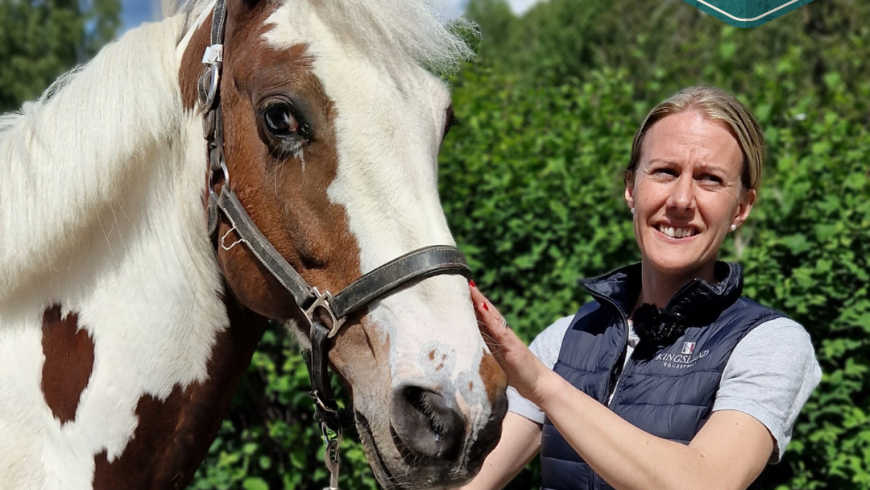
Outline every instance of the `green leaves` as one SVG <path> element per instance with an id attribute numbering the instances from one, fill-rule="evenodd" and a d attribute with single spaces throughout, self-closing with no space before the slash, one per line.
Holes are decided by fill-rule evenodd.
<path id="1" fill-rule="evenodd" d="M 257 477 L 249 477 L 244 480 L 242 486 L 243 490 L 269 490 L 269 486 L 266 481 L 261 478 Z"/>
<path id="2" fill-rule="evenodd" d="M 105 43 L 113 39 L 120 24 L 121 0 L 96 0 L 85 2 L 65 0 L 0 0 L 0 113 L 20 108 L 23 102 L 34 99 L 57 77 L 77 64 L 87 61 Z"/>

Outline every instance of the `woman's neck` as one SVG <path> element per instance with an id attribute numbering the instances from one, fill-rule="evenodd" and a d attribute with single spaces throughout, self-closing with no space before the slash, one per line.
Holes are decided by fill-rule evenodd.
<path id="1" fill-rule="evenodd" d="M 663 308 L 677 291 L 687 283 L 695 278 L 699 278 L 711 284 L 715 283 L 715 260 L 696 269 L 678 273 L 669 273 L 658 270 L 647 261 L 642 261 L 642 283 L 641 291 L 631 313 L 642 304 L 647 303 Z"/>

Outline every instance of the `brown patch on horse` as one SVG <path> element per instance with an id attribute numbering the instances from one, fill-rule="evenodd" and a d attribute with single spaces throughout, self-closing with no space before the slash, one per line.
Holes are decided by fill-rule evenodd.
<path id="1" fill-rule="evenodd" d="M 503 397 L 503 393 L 507 386 L 507 379 L 505 374 L 492 354 L 484 352 L 480 365 L 479 373 L 483 381 L 486 388 L 487 397 L 491 404 L 495 405 L 499 397 Z"/>
<path id="2" fill-rule="evenodd" d="M 205 457 L 266 326 L 266 320 L 230 300 L 226 302 L 231 325 L 218 335 L 208 363 L 208 378 L 203 382 L 192 384 L 186 388 L 176 385 L 168 397 L 162 400 L 152 395 L 143 395 L 138 402 L 136 412 L 138 423 L 132 438 L 120 456 L 109 462 L 106 450 L 95 456 L 94 490 L 125 489 L 135 490 L 146 489 L 156 490 L 184 488 L 188 485 Z"/>
<path id="3" fill-rule="evenodd" d="M 77 312 L 69 312 L 61 319 L 61 305 L 55 305 L 45 310 L 43 317 L 42 347 L 45 358 L 42 371 L 41 387 L 46 402 L 53 414 L 62 424 L 74 420 L 81 394 L 88 384 L 92 372 L 94 360 L 94 344 L 87 331 L 79 326 Z"/>
<path id="4" fill-rule="evenodd" d="M 197 84 L 199 78 L 204 71 L 205 66 L 202 61 L 205 50 L 210 43 L 210 34 L 213 14 L 209 14 L 201 26 L 196 29 L 192 35 L 184 53 L 179 71 L 179 81 L 181 90 L 183 106 L 185 110 L 192 111 L 196 104 L 198 97 Z"/>
<path id="5" fill-rule="evenodd" d="M 163 460 L 160 456 L 160 452 L 166 452 L 165 442 L 172 439 L 176 431 L 176 426 L 186 398 L 177 384 L 165 401 L 151 395 L 142 396 L 137 404 L 136 413 L 138 424 L 132 439 L 121 455 L 110 463 L 105 450 L 95 456 L 95 468 L 93 486 L 94 490 L 125 488 L 157 488 L 160 481 L 160 488 L 172 488 L 171 475 L 167 475 L 162 472 Z"/>
<path id="6" fill-rule="evenodd" d="M 224 78 L 221 95 L 226 133 L 234 136 L 226 139 L 225 152 L 233 188 L 253 220 L 279 253 L 312 285 L 336 293 L 361 275 L 359 246 L 350 231 L 349 219 L 343 206 L 332 203 L 326 191 L 338 173 L 337 139 L 335 130 L 336 108 L 313 70 L 313 61 L 305 45 L 296 45 L 287 49 L 274 49 L 262 38 L 270 26 L 240 31 L 229 25 Z M 232 290 L 241 302 L 264 316 L 284 320 L 291 318 L 299 311 L 292 297 L 244 246 L 230 249 L 219 248 L 219 260 Z M 291 101 L 298 119 L 311 128 L 309 141 L 300 140 L 303 160 L 272 151 L 259 121 L 264 104 L 277 98 Z M 231 229 L 225 219 L 221 225 L 220 236 Z M 238 239 L 234 232 L 227 237 L 228 244 Z"/>
<path id="7" fill-rule="evenodd" d="M 279 5 L 272 2 L 230 2 L 228 11 L 220 94 L 225 134 L 225 154 L 233 188 L 251 218 L 276 249 L 311 284 L 335 293 L 361 275 L 358 244 L 350 232 L 348 218 L 343 207 L 330 202 L 326 190 L 337 175 L 338 160 L 335 132 L 336 109 L 312 69 L 313 59 L 307 53 L 305 44 L 283 49 L 272 48 L 262 37 L 273 27 L 264 23 Z M 237 246 L 228 251 L 219 247 L 219 261 L 230 288 L 242 304 L 267 317 L 284 320 L 296 317 L 297 309 L 291 296 L 244 246 Z M 305 165 L 293 157 L 275 155 L 266 142 L 258 124 L 261 100 L 277 95 L 289 98 L 312 130 L 313 138 L 303 145 Z M 188 111 L 194 108 L 197 98 L 197 82 L 203 71 L 202 55 L 210 40 L 211 16 L 192 35 L 183 57 L 179 78 L 184 106 Z M 231 228 L 225 218 L 220 225 L 219 236 L 224 236 Z M 228 244 L 240 238 L 233 231 L 225 238 Z M 311 189 L 322 189 L 319 195 Z"/>

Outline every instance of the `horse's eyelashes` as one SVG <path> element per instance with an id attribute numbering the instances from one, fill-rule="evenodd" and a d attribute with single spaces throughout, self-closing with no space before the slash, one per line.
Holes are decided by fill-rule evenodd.
<path id="1" fill-rule="evenodd" d="M 448 124 L 448 131 L 451 127 L 460 125 L 460 121 L 457 117 L 453 116 L 452 116 Z"/>
<path id="2" fill-rule="evenodd" d="M 442 141 L 449 131 L 453 126 L 459 125 L 459 121 L 456 117 L 454 113 L 452 105 L 450 105 L 446 111 L 445 123 L 442 136 Z"/>

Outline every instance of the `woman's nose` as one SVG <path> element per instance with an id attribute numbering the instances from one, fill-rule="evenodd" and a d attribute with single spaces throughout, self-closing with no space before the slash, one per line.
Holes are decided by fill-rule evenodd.
<path id="1" fill-rule="evenodd" d="M 694 207 L 694 184 L 693 177 L 687 173 L 683 173 L 674 183 L 668 201 L 668 206 L 680 211 L 689 210 Z"/>

